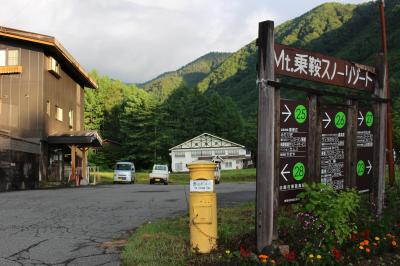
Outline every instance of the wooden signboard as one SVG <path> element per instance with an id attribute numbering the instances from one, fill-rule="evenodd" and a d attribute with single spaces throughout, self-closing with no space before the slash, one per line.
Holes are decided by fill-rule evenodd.
<path id="1" fill-rule="evenodd" d="M 280 142 L 279 175 L 279 198 L 280 204 L 293 203 L 298 201 L 297 195 L 303 190 L 305 181 L 307 183 L 309 172 L 307 168 L 308 162 L 308 157 L 307 153 L 309 134 L 308 135 L 309 123 L 308 115 L 309 113 L 307 101 L 302 101 L 280 100 Z"/>
<path id="2" fill-rule="evenodd" d="M 275 43 L 274 47 L 275 51 L 275 70 L 276 74 L 313 81 L 354 89 L 365 90 L 372 92 L 374 90 L 376 79 L 375 70 L 374 68 L 358 64 L 302 49 Z"/>
<path id="3" fill-rule="evenodd" d="M 360 193 L 369 192 L 372 181 L 373 176 L 374 162 L 373 132 L 374 116 L 372 108 L 362 108 L 358 110 L 357 125 L 357 153 L 356 176 L 356 184 L 357 188 Z"/>
<path id="4" fill-rule="evenodd" d="M 347 124 L 346 109 L 332 106 L 321 108 L 322 129 L 321 146 L 321 183 L 327 184 L 331 184 L 335 189 L 340 190 L 344 188 L 344 184 L 346 174 L 345 171 L 345 161 L 346 155 L 345 151 L 346 139 L 346 130 Z"/>

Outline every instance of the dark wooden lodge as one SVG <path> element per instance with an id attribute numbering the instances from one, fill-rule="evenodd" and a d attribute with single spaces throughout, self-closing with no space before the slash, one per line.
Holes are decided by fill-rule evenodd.
<path id="1" fill-rule="evenodd" d="M 83 101 L 84 95 L 84 88 L 97 88 L 96 84 L 78 63 L 54 37 L 2 27 L 0 27 L 0 191 L 15 189 L 33 188 L 38 187 L 41 182 L 56 182 L 65 183 L 69 180 L 74 180 L 78 169 L 85 171 L 87 164 L 87 156 L 86 151 L 90 146 L 101 146 L 101 139 L 96 132 L 84 131 Z"/>

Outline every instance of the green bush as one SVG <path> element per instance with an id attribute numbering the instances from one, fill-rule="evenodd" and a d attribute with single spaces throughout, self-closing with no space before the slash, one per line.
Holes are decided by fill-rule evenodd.
<path id="1" fill-rule="evenodd" d="M 349 237 L 351 233 L 357 230 L 353 218 L 359 208 L 360 200 L 358 193 L 354 189 L 341 191 L 336 191 L 331 185 L 317 184 L 305 185 L 305 191 L 298 195 L 301 200 L 297 213 L 300 229 L 307 237 L 307 241 L 309 248 L 323 250 L 329 252 L 336 246 L 341 244 Z"/>

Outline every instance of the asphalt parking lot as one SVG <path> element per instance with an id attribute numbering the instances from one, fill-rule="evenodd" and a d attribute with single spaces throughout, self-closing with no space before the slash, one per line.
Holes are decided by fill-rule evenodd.
<path id="1" fill-rule="evenodd" d="M 116 238 L 126 237 L 128 232 L 146 222 L 153 221 L 162 217 L 170 217 L 185 214 L 187 209 L 188 186 L 180 185 L 102 185 L 94 187 L 89 187 L 35 190 L 0 193 L 0 262 L 0 266 L 16 265 L 119 265 L 119 250 L 115 248 L 104 249 L 101 244 Z M 243 202 L 255 200 L 255 183 L 236 183 L 217 185 L 218 206 L 228 206 Z"/>

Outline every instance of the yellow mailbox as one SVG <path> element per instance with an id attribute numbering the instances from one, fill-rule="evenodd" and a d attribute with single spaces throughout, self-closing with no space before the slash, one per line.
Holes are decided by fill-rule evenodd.
<path id="1" fill-rule="evenodd" d="M 216 167 L 215 163 L 208 161 L 196 161 L 187 165 L 190 173 L 190 195 L 189 206 L 191 242 L 191 246 L 193 250 L 199 253 L 208 253 L 212 250 L 217 248 L 217 207 L 216 194 L 214 190 L 215 185 L 214 180 L 214 172 Z"/>

